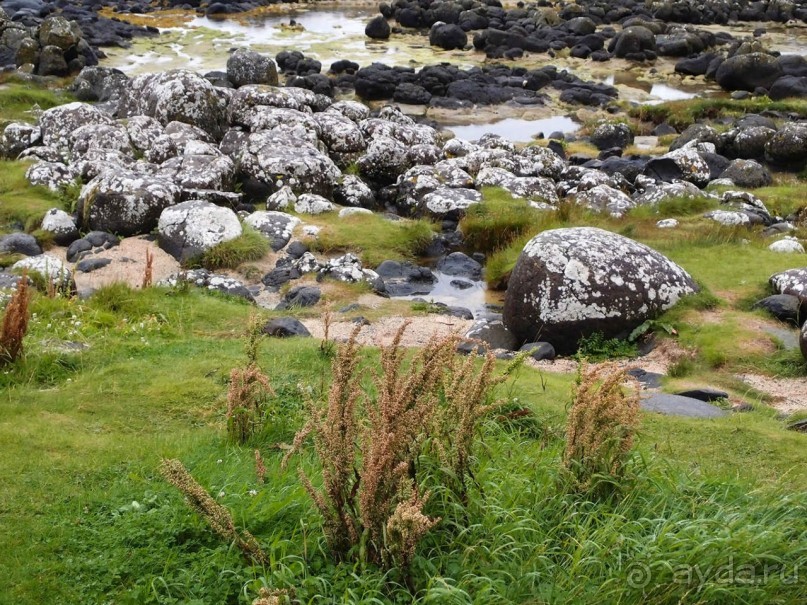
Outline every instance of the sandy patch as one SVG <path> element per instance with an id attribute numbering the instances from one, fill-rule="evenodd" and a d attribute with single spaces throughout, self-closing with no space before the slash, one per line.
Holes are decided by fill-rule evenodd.
<path id="1" fill-rule="evenodd" d="M 400 343 L 405 347 L 423 347 L 433 336 L 438 338 L 455 334 L 464 335 L 475 322 L 442 315 L 429 315 L 427 316 L 407 318 L 393 316 L 380 319 L 367 326 L 363 326 L 358 335 L 358 341 L 364 346 L 381 346 L 390 344 L 400 328 L 407 321 L 411 322 Z M 356 325 L 352 322 L 338 321 L 331 324 L 329 337 L 336 341 L 347 341 Z M 322 318 L 303 320 L 304 324 L 314 338 L 324 338 L 324 322 Z"/>
<path id="2" fill-rule="evenodd" d="M 787 414 L 807 410 L 807 378 L 775 378 L 754 374 L 740 374 L 735 377 L 754 389 L 769 394 L 772 399 L 769 405 L 778 411 Z"/>
<path id="3" fill-rule="evenodd" d="M 93 254 L 88 254 L 84 258 L 88 259 L 103 258 L 113 260 L 107 266 L 89 273 L 74 271 L 74 277 L 78 290 L 99 288 L 114 283 L 125 283 L 134 288 L 141 287 L 144 275 L 146 262 L 146 250 L 153 254 L 152 281 L 155 284 L 180 270 L 180 265 L 174 258 L 158 247 L 156 241 L 149 241 L 148 236 L 124 238 L 118 246 Z M 69 265 L 66 260 L 66 248 L 52 248 L 48 253 L 58 257 Z"/>

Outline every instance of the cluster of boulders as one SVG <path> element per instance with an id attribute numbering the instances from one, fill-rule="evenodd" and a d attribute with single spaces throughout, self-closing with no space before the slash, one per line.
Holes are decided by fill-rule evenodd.
<path id="1" fill-rule="evenodd" d="M 497 1 L 468 0 L 464 2 L 397 0 L 380 6 L 381 14 L 367 23 L 366 34 L 372 38 L 387 38 L 401 27 L 391 28 L 387 20 L 392 18 L 403 28 L 429 28 L 429 41 L 432 46 L 448 50 L 472 48 L 485 52 L 489 58 L 519 58 L 525 53 L 551 53 L 566 51 L 574 58 L 606 61 L 613 57 L 637 61 L 651 61 L 659 57 L 682 57 L 675 69 L 680 74 L 705 76 L 714 80 L 726 90 L 768 94 L 774 99 L 807 94 L 807 64 L 802 56 L 794 55 L 781 57 L 766 50 L 759 39 L 736 40 L 727 32 L 716 32 L 695 28 L 693 24 L 725 23 L 729 21 L 786 21 L 806 18 L 807 8 L 791 2 L 711 2 L 704 5 L 692 2 L 647 3 L 630 0 L 622 2 L 581 2 L 556 6 L 540 3 L 504 9 Z M 475 32 L 471 41 L 468 32 Z"/>
<path id="2" fill-rule="evenodd" d="M 791 97 L 804 97 L 807 93 L 807 61 L 803 56 L 791 54 L 782 55 L 768 51 L 757 39 L 748 41 L 737 41 L 730 45 L 727 53 L 702 52 L 683 59 L 676 64 L 675 71 L 683 75 L 702 76 L 715 81 L 726 91 L 736 91 L 735 98 L 743 98 L 751 93 L 766 95 L 775 100 Z"/>
<path id="3" fill-rule="evenodd" d="M 416 70 L 411 67 L 391 66 L 378 62 L 362 67 L 357 63 L 346 60 L 334 61 L 325 74 L 321 62 L 298 51 L 282 51 L 276 55 L 275 61 L 251 51 L 238 50 L 228 61 L 226 72 L 214 71 L 204 76 L 217 86 L 236 88 L 244 84 L 278 84 L 278 77 L 275 62 L 287 85 L 330 96 L 353 92 L 365 101 L 390 100 L 405 104 L 452 108 L 500 104 L 510 102 L 523 106 L 540 105 L 546 100 L 546 91 L 553 89 L 560 92 L 560 100 L 570 104 L 607 106 L 617 99 L 618 92 L 615 87 L 599 82 L 585 81 L 572 73 L 549 66 L 531 70 L 501 65 L 461 68 L 448 64 L 427 65 Z"/>
<path id="4" fill-rule="evenodd" d="M 350 254 L 323 262 L 293 236 L 306 215 L 333 213 L 337 221 L 357 213 L 386 210 L 389 220 L 424 216 L 441 224 L 428 253 L 433 256 L 447 255 L 435 270 L 451 277 L 458 292 L 482 277 L 481 259 L 451 252 L 463 241 L 457 225 L 469 207 L 484 203 L 482 187 L 498 187 L 529 207 L 552 211 L 561 201 L 620 216 L 640 205 L 657 205 L 665 199 L 712 195 L 702 190 L 719 175 L 711 170 L 717 156 L 715 143 L 692 138 L 661 157 L 621 157 L 613 155 L 578 165 L 564 158 L 561 146 L 523 148 L 495 135 L 482 136 L 477 142 L 449 137 L 431 126 L 420 124 L 391 105 L 372 113 L 367 106 L 355 101 L 337 101 L 306 89 L 244 83 L 238 89 L 217 86 L 194 72 L 180 70 L 121 80 L 114 71 L 88 67 L 100 90 L 117 90 L 98 106 L 77 102 L 44 111 L 37 124 L 8 124 L 1 137 L 5 155 L 33 161 L 26 175 L 32 183 L 57 190 L 76 183 L 82 184 L 75 216 L 54 209 L 46 215 L 40 228 L 70 247 L 69 260 L 81 261 L 107 239 L 91 231 L 117 235 L 157 234 L 159 245 L 179 260 L 188 262 L 216 246 L 241 236 L 247 226 L 267 238 L 271 248 L 281 254 L 276 267 L 262 278 L 262 287 L 273 290 L 306 274 L 348 282 L 368 282 L 373 289 L 389 295 L 428 294 L 437 280 L 429 269 L 400 263 L 366 267 Z M 539 263 L 545 264 L 546 290 L 567 315 L 584 303 L 596 309 L 595 317 L 623 317 L 627 327 L 666 308 L 695 287 L 688 276 L 665 260 L 630 242 L 591 230 L 561 235 L 575 246 L 542 240 L 528 249 L 547 248 L 549 257 L 531 253 L 514 281 L 539 291 L 523 272 L 535 274 Z M 791 228 L 781 217 L 772 216 L 759 199 L 747 192 L 730 190 L 719 196 L 720 209 L 707 216 L 715 221 L 765 225 L 773 235 Z M 555 323 L 555 315 L 537 315 L 508 301 L 506 317 L 518 345 L 537 341 L 540 334 L 516 324 L 527 318 L 531 325 Z M 595 321 L 544 333 L 559 352 L 579 333 L 602 327 Z M 625 145 L 630 136 L 623 125 L 611 123 L 594 132 L 601 145 Z M 611 282 L 600 280 L 603 250 L 619 250 L 625 265 Z M 239 283 L 211 274 L 194 274 L 191 281 L 232 292 L 241 291 Z M 271 77 L 271 70 L 243 71 L 236 60 L 227 71 L 231 82 Z M 576 280 L 574 286 L 560 286 L 552 258 L 579 258 L 566 264 L 562 279 Z M 522 304 L 540 304 L 511 286 L 509 296 Z M 583 296 L 581 286 L 587 284 L 600 289 Z M 462 309 L 444 310 L 467 318 L 469 312 Z M 118 83 L 105 87 L 105 76 Z"/>
<path id="5" fill-rule="evenodd" d="M 63 75 L 77 72 L 84 65 L 92 65 L 105 56 L 100 47 L 108 46 L 127 47 L 133 37 L 159 34 L 156 28 L 139 26 L 98 15 L 103 5 L 93 0 L 63 0 L 57 3 L 40 0 L 4 0 L 0 5 L 0 30 L 4 30 L 0 39 L 0 66 L 37 64 L 41 61 L 53 68 L 35 72 L 41 75 Z M 67 71 L 62 67 L 56 51 L 57 47 L 62 51 L 61 55 L 68 67 Z M 38 49 L 28 39 L 40 45 Z M 53 23 L 54 18 L 60 19 Z"/>
<path id="6" fill-rule="evenodd" d="M 98 60 L 94 50 L 83 37 L 81 29 L 75 21 L 69 21 L 61 16 L 49 16 L 36 25 L 28 26 L 19 21 L 12 21 L 4 10 L 0 7 L 0 67 L 9 66 L 17 68 L 24 72 L 44 76 L 64 76 L 78 72 L 86 66 L 96 65 Z"/>

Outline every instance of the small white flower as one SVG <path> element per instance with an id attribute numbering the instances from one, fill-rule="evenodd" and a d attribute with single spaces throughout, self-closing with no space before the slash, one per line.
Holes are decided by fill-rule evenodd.
<path id="1" fill-rule="evenodd" d="M 257 490 L 253 489 L 248 491 L 249 495 L 254 497 L 255 496 L 258 494 Z"/>
<path id="2" fill-rule="evenodd" d="M 218 494 L 219 499 L 220 498 L 223 498 L 225 496 L 225 492 L 224 491 L 220 491 Z"/>
<path id="3" fill-rule="evenodd" d="M 216 462 L 217 464 L 221 464 L 223 461 L 222 459 L 218 459 Z"/>

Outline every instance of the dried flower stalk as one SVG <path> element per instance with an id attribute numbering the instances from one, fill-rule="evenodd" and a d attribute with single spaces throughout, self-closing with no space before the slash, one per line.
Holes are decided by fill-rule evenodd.
<path id="1" fill-rule="evenodd" d="M 29 306 L 30 296 L 27 272 L 23 272 L 18 282 L 17 286 L 6 307 L 0 334 L 0 366 L 12 363 L 18 359 L 23 351 L 23 341 L 28 329 L 30 314 Z"/>
<path id="2" fill-rule="evenodd" d="M 185 496 L 190 507 L 199 514 L 222 539 L 234 543 L 248 559 L 257 564 L 264 565 L 268 563 L 268 559 L 255 538 L 246 530 L 240 531 L 236 528 L 232 517 L 228 509 L 214 500 L 210 495 L 192 476 L 180 461 L 175 459 L 163 459 L 160 467 L 160 471 L 166 481 L 181 491 Z"/>

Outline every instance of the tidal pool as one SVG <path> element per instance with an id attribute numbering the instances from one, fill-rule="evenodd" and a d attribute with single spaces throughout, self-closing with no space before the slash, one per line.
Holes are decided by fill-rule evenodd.
<path id="1" fill-rule="evenodd" d="M 491 311 L 488 305 L 500 305 L 502 301 L 500 294 L 488 290 L 484 281 L 472 281 L 468 279 L 445 274 L 436 270 L 432 270 L 437 279 L 433 289 L 429 294 L 425 294 L 397 297 L 404 300 L 422 299 L 431 302 L 442 303 L 447 305 L 468 308 L 473 314 L 475 319 L 480 317 Z M 472 286 L 461 290 L 450 282 L 458 280 L 468 283 Z"/>
<path id="2" fill-rule="evenodd" d="M 537 138 L 541 135 L 545 137 L 555 132 L 569 133 L 574 132 L 580 128 L 580 124 L 565 116 L 553 116 L 541 119 L 523 119 L 509 118 L 486 124 L 450 125 L 444 127 L 450 130 L 459 138 L 471 141 L 477 140 L 486 133 L 492 133 L 514 142 L 529 142 Z"/>

